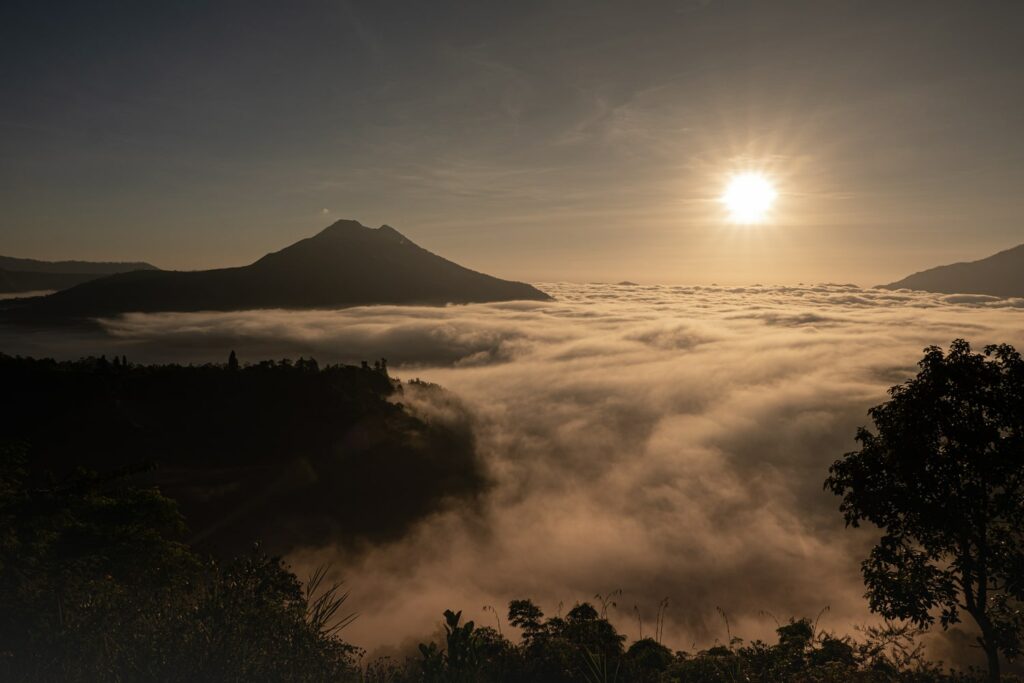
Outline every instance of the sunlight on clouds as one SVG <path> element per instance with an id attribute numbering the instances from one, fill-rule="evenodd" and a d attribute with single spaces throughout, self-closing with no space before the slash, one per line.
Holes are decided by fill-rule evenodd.
<path id="1" fill-rule="evenodd" d="M 673 598 L 666 635 L 676 647 L 707 646 L 726 637 L 714 608 L 726 609 L 736 631 L 749 638 L 769 636 L 775 625 L 765 614 L 811 616 L 831 605 L 821 625 L 845 631 L 868 618 L 858 567 L 872 532 L 844 530 L 835 499 L 821 490 L 828 465 L 852 447 L 854 431 L 889 386 L 910 376 L 924 346 L 963 336 L 978 345 L 1003 341 L 1023 345 L 1024 300 L 859 288 L 851 285 L 699 287 L 540 284 L 554 302 L 512 302 L 437 308 L 380 306 L 344 310 L 128 315 L 104 322 L 114 339 L 136 357 L 219 359 L 233 347 L 244 360 L 312 354 L 323 362 L 387 357 L 398 376 L 438 381 L 469 404 L 480 451 L 495 482 L 478 512 L 455 509 L 429 519 L 403 541 L 358 552 L 345 548 L 309 548 L 291 558 L 299 569 L 329 560 L 353 588 L 353 603 L 362 614 L 348 635 L 367 647 L 430 632 L 444 608 L 464 609 L 476 619 L 478 606 L 531 595 L 548 610 L 621 587 L 625 606 L 611 615 L 634 638 L 633 603 L 649 618 L 664 596 Z M 401 400 L 435 420 L 445 412 L 412 391 Z"/>

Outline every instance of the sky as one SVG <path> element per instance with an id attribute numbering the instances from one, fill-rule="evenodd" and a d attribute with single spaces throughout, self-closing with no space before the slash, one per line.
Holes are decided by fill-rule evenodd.
<path id="1" fill-rule="evenodd" d="M 633 281 L 690 284 L 844 282 L 875 286 L 940 263 L 980 258 L 1024 241 L 1024 117 L 1022 2 L 682 0 L 670 2 L 259 2 L 11 2 L 0 7 L 0 254 L 46 259 L 145 260 L 164 268 L 187 269 L 241 265 L 313 233 L 341 218 L 391 225 L 422 246 L 477 270 L 527 281 Z M 758 170 L 773 180 L 779 195 L 769 221 L 757 226 L 730 225 L 719 199 L 731 173 Z"/>

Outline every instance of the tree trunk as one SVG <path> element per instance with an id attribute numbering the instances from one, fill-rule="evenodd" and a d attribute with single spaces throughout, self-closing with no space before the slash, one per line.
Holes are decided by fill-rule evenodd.
<path id="1" fill-rule="evenodd" d="M 1001 678 L 999 654 L 999 649 L 996 644 L 995 629 L 986 611 L 986 587 L 985 583 L 980 583 L 978 599 L 965 590 L 965 598 L 967 602 L 965 606 L 979 627 L 981 635 L 977 640 L 986 654 L 988 669 L 988 683 L 999 683 Z"/>
<path id="2" fill-rule="evenodd" d="M 994 645 L 988 644 L 992 641 L 988 638 L 983 637 L 980 641 L 983 648 L 986 654 L 988 666 L 988 679 L 990 683 L 997 683 L 1001 680 L 999 655 L 998 648 Z"/>

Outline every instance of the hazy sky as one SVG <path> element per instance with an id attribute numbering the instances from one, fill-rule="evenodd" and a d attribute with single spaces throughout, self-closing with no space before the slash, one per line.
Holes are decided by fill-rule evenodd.
<path id="1" fill-rule="evenodd" d="M 835 281 L 877 284 L 938 263 L 977 258 L 1024 241 L 1023 2 L 687 0 L 671 2 L 129 2 L 7 2 L 0 10 L 0 253 L 41 258 L 144 259 L 166 268 L 193 268 L 242 264 L 317 231 L 339 217 L 392 225 L 423 246 L 471 267 L 518 279 L 720 283 Z M 776 181 L 780 195 L 771 223 L 757 227 L 730 227 L 717 199 L 730 172 L 758 168 Z"/>

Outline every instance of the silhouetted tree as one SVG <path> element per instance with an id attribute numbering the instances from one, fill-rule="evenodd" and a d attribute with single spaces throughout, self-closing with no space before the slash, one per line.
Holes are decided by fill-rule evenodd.
<path id="1" fill-rule="evenodd" d="M 319 365 L 315 358 L 311 358 L 307 359 L 300 357 L 295 364 L 296 369 L 300 371 L 314 373 L 319 372 Z"/>
<path id="2" fill-rule="evenodd" d="M 514 600 L 509 603 L 508 616 L 508 620 L 511 625 L 522 630 L 524 637 L 529 637 L 541 629 L 543 619 L 544 615 L 541 609 L 534 604 L 531 600 L 525 599 Z"/>
<path id="3" fill-rule="evenodd" d="M 627 673 L 628 679 L 641 683 L 658 681 L 662 672 L 666 670 L 673 660 L 673 655 L 670 649 L 652 638 L 648 637 L 636 641 L 629 647 L 625 655 L 628 668 Z"/>
<path id="4" fill-rule="evenodd" d="M 319 588 L 316 577 L 306 587 L 277 559 L 258 551 L 226 563 L 203 559 L 180 540 L 185 530 L 175 504 L 156 490 L 131 487 L 120 477 L 81 473 L 65 485 L 41 487 L 30 479 L 25 450 L 0 445 L 0 681 L 45 681 L 345 681 L 353 679 L 355 649 L 337 637 L 337 629 L 351 620 L 337 613 L 346 596 L 335 587 Z"/>
<path id="5" fill-rule="evenodd" d="M 889 618 L 907 619 L 923 628 L 934 624 L 936 610 L 943 629 L 960 621 L 962 610 L 971 615 L 980 629 L 979 643 L 986 653 L 990 681 L 1000 680 L 1000 652 L 1012 659 L 1020 652 L 1024 626 L 1021 602 L 1024 598 L 1024 361 L 1010 345 L 985 347 L 984 354 L 973 354 L 967 341 L 955 340 L 946 355 L 937 347 L 926 348 L 917 377 L 890 389 L 890 400 L 869 410 L 878 434 L 861 427 L 856 437 L 861 447 L 833 464 L 824 486 L 844 499 L 840 508 L 849 526 L 868 520 L 885 532 L 862 566 L 871 609 Z"/>
<path id="6" fill-rule="evenodd" d="M 235 351 L 231 350 L 228 360 L 227 365 L 228 370 L 233 371 L 237 371 L 239 368 L 239 363 Z"/>
<path id="7" fill-rule="evenodd" d="M 980 679 L 971 673 L 947 672 L 924 658 L 921 644 L 913 642 L 920 631 L 905 624 L 867 627 L 863 643 L 818 630 L 811 619 L 791 619 L 777 628 L 778 642 L 772 645 L 756 639 L 745 646 L 739 637 L 696 653 L 674 652 L 653 638 L 641 638 L 622 653 L 621 637 L 599 612 L 586 603 L 578 604 L 564 617 L 545 617 L 531 600 L 515 600 L 509 604 L 509 622 L 522 630 L 520 643 L 511 643 L 493 628 L 472 628 L 472 621 L 460 626 L 461 612 L 446 611 L 444 639 L 419 645 L 419 657 L 399 664 L 386 659 L 371 663 L 365 670 L 366 683 L 446 683 L 471 680 L 475 683 L 588 683 L 616 681 L 623 683 L 885 683 L 977 683 Z M 594 634 L 606 635 L 604 649 Z M 581 626 L 588 637 L 579 638 Z"/>

